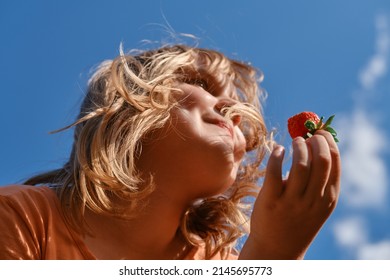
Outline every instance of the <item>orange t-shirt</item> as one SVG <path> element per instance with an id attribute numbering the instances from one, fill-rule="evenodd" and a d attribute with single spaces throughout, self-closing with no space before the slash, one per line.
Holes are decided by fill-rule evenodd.
<path id="1" fill-rule="evenodd" d="M 13 186 L 0 187 L 0 260 L 11 259 L 48 259 L 74 260 L 97 259 L 86 246 L 81 235 L 76 232 L 67 224 L 61 211 L 60 203 L 54 191 L 47 187 L 39 186 L 11 185 Z M 194 247 L 183 259 L 204 259 L 204 250 L 200 247 Z M 236 258 L 232 254 L 229 259 Z"/>
<path id="2" fill-rule="evenodd" d="M 62 214 L 58 198 L 54 191 L 47 187 L 24 186 L 17 185 L 13 186 L 0 187 L 0 259 L 96 259 L 90 252 L 84 243 L 82 237 L 72 230 L 66 223 Z"/>

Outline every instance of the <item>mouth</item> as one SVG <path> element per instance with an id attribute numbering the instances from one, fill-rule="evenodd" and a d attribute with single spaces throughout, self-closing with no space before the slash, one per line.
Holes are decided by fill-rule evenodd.
<path id="1" fill-rule="evenodd" d="M 233 126 L 229 125 L 230 124 L 222 120 L 217 120 L 219 121 L 214 122 L 214 124 L 222 128 L 227 131 L 233 140 L 234 141 L 234 145 L 233 149 L 234 159 L 236 162 L 240 162 L 243 158 L 246 153 L 245 147 L 240 147 L 240 146 L 235 140 L 235 135 L 234 131 Z"/>
<path id="2" fill-rule="evenodd" d="M 233 127 L 232 129 L 231 125 L 230 127 L 226 122 L 220 121 L 217 123 L 215 124 L 218 125 L 218 126 L 227 130 L 232 138 L 234 137 Z"/>

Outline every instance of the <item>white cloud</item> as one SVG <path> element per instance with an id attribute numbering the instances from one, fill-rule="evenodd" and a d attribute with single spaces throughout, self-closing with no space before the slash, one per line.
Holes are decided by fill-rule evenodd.
<path id="1" fill-rule="evenodd" d="M 377 243 L 371 244 L 363 244 L 365 245 L 359 247 L 357 253 L 358 259 L 365 260 L 390 260 L 390 240 L 384 240 Z"/>
<path id="2" fill-rule="evenodd" d="M 361 246 L 367 242 L 368 236 L 366 229 L 365 223 L 363 218 L 358 216 L 346 218 L 335 223 L 333 229 L 334 235 L 338 244 L 344 247 L 351 249 Z"/>
<path id="3" fill-rule="evenodd" d="M 342 142 L 340 147 L 341 151 L 343 173 L 342 176 L 342 193 L 341 197 L 348 206 L 357 207 L 374 207 L 376 208 L 384 206 L 386 202 L 388 179 L 385 160 L 383 156 L 387 149 L 385 136 L 378 126 L 372 114 L 370 114 L 363 109 L 357 109 L 349 116 L 340 117 L 337 129 Z"/>
<path id="4" fill-rule="evenodd" d="M 371 58 L 368 63 L 365 67 L 360 73 L 359 78 L 361 84 L 364 90 L 372 90 L 375 86 L 379 79 L 383 77 L 387 72 L 387 65 L 389 53 L 390 45 L 390 36 L 388 18 L 384 15 L 379 15 L 376 20 L 377 39 L 376 40 L 376 52 Z"/>
<path id="5" fill-rule="evenodd" d="M 359 216 L 354 216 L 340 220 L 334 224 L 333 228 L 333 232 L 337 242 L 339 245 L 348 250 L 356 259 L 367 260 L 390 260 L 390 240 L 384 240 L 374 243 L 369 243 L 369 234 L 367 225 L 366 221 L 363 217 Z"/>
<path id="6" fill-rule="evenodd" d="M 366 69 L 360 73 L 360 81 L 362 85 L 365 89 L 372 89 L 374 86 L 378 78 L 382 76 L 386 73 L 387 68 L 387 64 L 386 63 L 387 57 L 385 57 L 381 55 L 376 55 L 371 58 Z"/>
<path id="7" fill-rule="evenodd" d="M 337 128 L 339 135 L 343 169 L 342 180 L 342 190 L 341 199 L 348 210 L 355 211 L 362 208 L 380 208 L 387 205 L 389 178 L 385 159 L 385 155 L 388 151 L 387 144 L 388 142 L 382 128 L 387 123 L 381 123 L 380 118 L 368 108 L 367 101 L 374 97 L 381 79 L 387 75 L 390 50 L 390 26 L 389 17 L 380 14 L 376 19 L 376 27 L 377 35 L 375 47 L 375 52 L 369 60 L 366 66 L 361 70 L 359 75 L 360 89 L 356 97 L 352 113 L 347 116 L 338 116 Z M 354 213 L 335 222 L 333 232 L 335 239 L 342 249 L 346 249 L 357 259 L 390 259 L 390 240 L 371 241 L 368 223 L 368 217 Z M 388 112 L 375 112 L 379 114 L 388 114 Z"/>
<path id="8" fill-rule="evenodd" d="M 375 52 L 369 60 L 368 64 L 361 70 L 359 77 L 361 87 L 352 114 L 339 118 L 337 129 L 342 142 L 340 147 L 341 151 L 343 170 L 342 180 L 343 192 L 342 198 L 347 202 L 349 206 L 360 207 L 380 207 L 384 205 L 386 201 L 387 187 L 389 185 L 384 155 L 387 151 L 387 139 L 381 127 L 383 125 L 367 107 L 366 101 L 374 96 L 373 94 L 380 80 L 387 72 L 390 49 L 390 29 L 389 20 L 386 15 L 378 15 L 376 19 L 376 31 Z"/>

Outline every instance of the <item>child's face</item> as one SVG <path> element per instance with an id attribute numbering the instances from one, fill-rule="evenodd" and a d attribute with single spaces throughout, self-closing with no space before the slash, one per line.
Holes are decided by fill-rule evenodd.
<path id="1" fill-rule="evenodd" d="M 235 93 L 232 86 L 222 88 L 214 87 L 212 94 L 197 84 L 181 83 L 177 86 L 183 93 L 174 93 L 179 105 L 171 110 L 171 120 L 162 131 L 156 132 L 152 135 L 152 140 L 143 146 L 143 156 L 140 161 L 140 167 L 146 167 L 155 174 L 156 180 L 160 177 L 171 182 L 172 187 L 174 182 L 178 182 L 181 187 L 174 193 L 181 193 L 191 199 L 215 195 L 222 192 L 232 184 L 236 177 L 238 168 L 245 153 L 246 141 L 238 126 L 239 120 L 227 120 L 220 113 L 221 107 L 237 102 L 234 98 Z"/>

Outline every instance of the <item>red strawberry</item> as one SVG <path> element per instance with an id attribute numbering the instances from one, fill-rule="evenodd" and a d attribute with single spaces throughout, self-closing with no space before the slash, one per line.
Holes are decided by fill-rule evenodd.
<path id="1" fill-rule="evenodd" d="M 324 124 L 323 121 L 323 117 L 319 118 L 318 115 L 312 112 L 302 112 L 293 116 L 288 119 L 288 130 L 292 138 L 297 138 L 295 137 L 301 136 L 306 139 L 310 137 L 318 130 L 322 129 L 327 131 L 331 133 L 337 143 L 338 141 L 336 132 L 330 125 L 335 115 L 330 116 Z"/>

